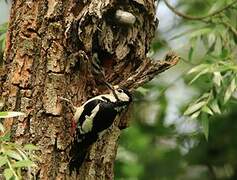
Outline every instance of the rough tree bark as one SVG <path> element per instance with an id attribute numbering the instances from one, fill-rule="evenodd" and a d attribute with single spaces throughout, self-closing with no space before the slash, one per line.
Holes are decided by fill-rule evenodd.
<path id="1" fill-rule="evenodd" d="M 65 97 L 71 100 L 75 106 L 79 106 L 89 98 L 107 91 L 100 83 L 99 79 L 93 76 L 91 72 L 91 62 L 93 54 L 97 53 L 104 69 L 107 81 L 112 84 L 122 86 L 132 90 L 150 80 L 156 75 L 177 63 L 178 57 L 173 54 L 167 56 L 164 61 L 153 61 L 146 57 L 152 39 L 156 28 L 154 0 L 70 0 L 66 1 L 62 0 L 14 0 L 12 4 L 5 55 L 5 75 L 1 75 L 1 94 L 5 97 L 7 109 L 25 112 L 26 116 L 6 124 L 13 135 L 13 140 L 22 143 L 33 143 L 41 149 L 37 152 L 41 159 L 33 173 L 40 179 L 113 179 L 113 166 L 117 148 L 117 141 L 122 129 L 127 126 L 127 118 L 123 115 L 119 118 L 105 135 L 91 147 L 87 157 L 77 176 L 74 172 L 70 177 L 68 169 L 68 158 L 69 145 L 72 139 L 70 135 L 70 121 L 73 115 L 67 105 L 59 100 L 59 97 Z M 130 12 L 136 17 L 135 23 L 130 25 L 119 24 L 119 20 L 115 18 L 115 13 L 118 9 Z"/>

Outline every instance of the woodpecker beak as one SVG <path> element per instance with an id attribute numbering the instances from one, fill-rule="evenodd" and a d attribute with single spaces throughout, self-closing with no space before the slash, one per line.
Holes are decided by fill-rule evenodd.
<path id="1" fill-rule="evenodd" d="M 104 82 L 105 84 L 110 90 L 114 91 L 114 90 L 113 86 L 109 84 L 109 83 L 105 81 L 106 82 Z"/>
<path id="2" fill-rule="evenodd" d="M 117 88 L 112 86 L 112 85 L 105 81 L 106 82 L 104 82 L 107 87 L 111 90 L 113 94 L 117 101 L 118 100 L 119 101 L 117 94 L 115 92 L 115 88 Z"/>

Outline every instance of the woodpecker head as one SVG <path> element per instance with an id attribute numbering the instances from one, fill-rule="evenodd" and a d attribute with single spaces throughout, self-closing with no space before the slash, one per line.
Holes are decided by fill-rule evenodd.
<path id="1" fill-rule="evenodd" d="M 129 104 L 132 100 L 132 97 L 128 90 L 121 88 L 116 88 L 118 89 L 114 89 L 114 93 L 117 97 L 118 100 L 124 102 L 128 102 Z"/>
<path id="2" fill-rule="evenodd" d="M 116 99 L 117 100 L 123 102 L 127 102 L 128 104 L 132 101 L 132 97 L 129 91 L 123 88 L 119 88 L 119 86 L 117 85 L 113 86 L 107 82 L 105 81 L 104 80 L 105 85 L 111 90 L 111 94 L 113 94 L 113 95 Z"/>

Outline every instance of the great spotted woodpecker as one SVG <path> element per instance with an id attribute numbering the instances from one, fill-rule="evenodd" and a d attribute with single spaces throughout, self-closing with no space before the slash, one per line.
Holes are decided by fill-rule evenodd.
<path id="1" fill-rule="evenodd" d="M 101 134 L 111 126 L 115 119 L 118 114 L 124 109 L 126 109 L 129 104 L 132 100 L 131 94 L 125 89 L 116 88 L 110 92 L 112 93 L 99 95 L 88 100 L 81 106 L 77 108 L 73 118 L 75 126 L 76 125 L 74 141 L 72 143 L 69 155 L 70 155 L 69 170 L 71 172 L 75 170 L 78 172 L 78 170 L 83 162 L 86 155 L 89 147 L 96 141 Z"/>

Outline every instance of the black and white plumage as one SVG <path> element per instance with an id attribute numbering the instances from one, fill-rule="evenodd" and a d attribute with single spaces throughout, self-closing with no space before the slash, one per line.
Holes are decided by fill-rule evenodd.
<path id="1" fill-rule="evenodd" d="M 86 155 L 88 149 L 90 145 L 94 143 L 102 132 L 110 127 L 114 121 L 117 115 L 124 109 L 126 109 L 129 104 L 132 100 L 132 98 L 130 94 L 127 90 L 123 89 L 116 89 L 109 94 L 105 94 L 94 97 L 85 102 L 81 107 L 77 108 L 73 119 L 74 119 L 76 126 L 75 140 L 72 145 L 70 152 L 71 159 L 69 165 L 70 173 L 74 170 L 78 170 L 82 163 Z"/>

